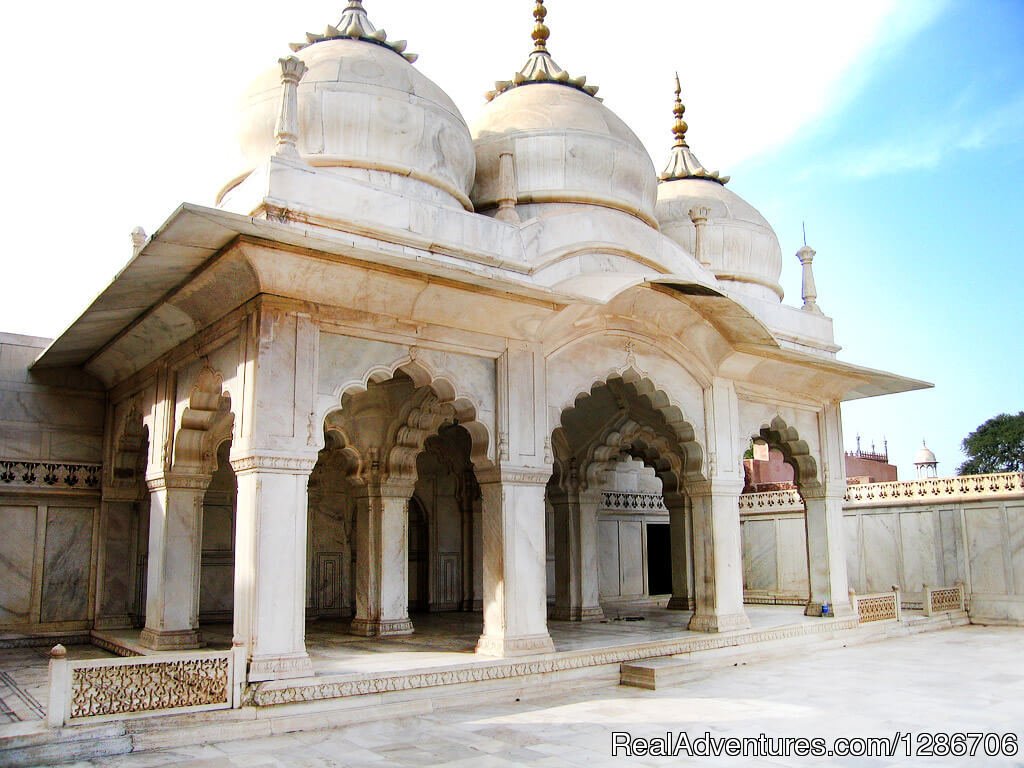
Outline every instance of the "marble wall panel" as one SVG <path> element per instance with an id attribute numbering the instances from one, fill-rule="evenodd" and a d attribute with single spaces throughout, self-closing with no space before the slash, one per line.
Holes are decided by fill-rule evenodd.
<path id="1" fill-rule="evenodd" d="M 865 577 L 864 591 L 870 593 L 890 591 L 892 585 L 899 585 L 901 575 L 898 532 L 899 528 L 896 513 L 866 514 L 862 517 Z"/>
<path id="2" fill-rule="evenodd" d="M 131 599 L 133 586 L 130 579 L 133 550 L 132 534 L 133 530 L 133 520 L 136 514 L 134 503 L 110 502 L 106 505 L 103 533 L 104 561 L 102 577 L 102 603 L 99 615 L 108 616 L 122 615 L 127 613 Z"/>
<path id="3" fill-rule="evenodd" d="M 619 538 L 618 521 L 601 520 L 598 524 L 599 538 L 599 592 L 601 597 L 620 597 L 619 558 Z"/>
<path id="4" fill-rule="evenodd" d="M 49 456 L 43 457 L 63 462 L 102 463 L 103 438 L 101 434 L 79 433 L 64 431 L 50 433 L 50 441 Z"/>
<path id="5" fill-rule="evenodd" d="M 318 392 L 325 395 L 333 395 L 343 384 L 355 382 L 362 382 L 363 378 L 372 368 L 379 367 L 390 368 L 408 356 L 408 348 L 400 345 L 328 333 L 321 333 L 319 349 L 319 369 Z"/>
<path id="6" fill-rule="evenodd" d="M 231 506 L 225 505 L 204 503 L 203 516 L 202 547 L 204 551 L 232 551 L 234 542 L 233 527 L 233 519 L 234 511 Z"/>
<path id="7" fill-rule="evenodd" d="M 71 507 L 51 507 L 47 510 L 44 556 L 41 621 L 48 622 L 85 620 L 89 618 L 89 597 L 94 509 L 89 508 Z"/>
<path id="8" fill-rule="evenodd" d="M 901 532 L 903 563 L 903 577 L 899 584 L 906 592 L 922 592 L 925 584 L 933 586 L 943 586 L 943 570 L 940 558 L 942 549 L 938 539 L 940 532 L 936 511 L 904 512 L 899 517 Z"/>
<path id="9" fill-rule="evenodd" d="M 803 518 L 783 518 L 778 520 L 778 548 L 780 564 L 779 573 L 779 591 L 788 593 L 809 594 L 809 585 L 806 530 L 806 524 Z"/>
<path id="10" fill-rule="evenodd" d="M 973 591 L 982 593 L 1005 594 L 1008 586 L 1003 552 L 1004 546 L 1003 513 L 998 505 L 983 507 L 968 507 L 963 510 L 966 524 L 968 557 Z"/>
<path id="11" fill-rule="evenodd" d="M 42 431 L 38 429 L 28 429 L 17 426 L 0 424 L 0 458 L 15 460 L 38 460 L 43 457 L 42 444 Z"/>
<path id="12" fill-rule="evenodd" d="M 966 565 L 962 548 L 962 534 L 961 517 L 959 509 L 938 509 L 940 525 L 940 539 L 942 566 L 942 585 L 952 585 L 959 581 L 966 583 Z"/>
<path id="13" fill-rule="evenodd" d="M 1016 504 L 1006 503 L 1006 514 L 1008 529 L 1009 550 L 1011 554 L 1011 560 L 1013 591 L 1016 595 L 1024 596 L 1024 504 Z"/>
<path id="14" fill-rule="evenodd" d="M 751 590 L 776 590 L 778 586 L 777 550 L 776 541 L 776 519 L 750 520 L 741 524 L 744 565 L 744 588 Z"/>
<path id="15" fill-rule="evenodd" d="M 201 613 L 224 613 L 232 611 L 234 588 L 234 565 L 229 558 L 204 558 L 200 576 L 200 605 L 199 609 Z"/>
<path id="16" fill-rule="evenodd" d="M 30 620 L 30 615 L 33 580 L 33 564 L 35 549 L 37 510 L 35 506 L 6 506 L 0 506 L 0 523 L 3 527 L 3 534 L 0 538 L 0 573 L 4 574 L 0 580 L 0 625 L 26 623 Z"/>
<path id="17" fill-rule="evenodd" d="M 861 567 L 862 561 L 862 552 L 860 540 L 860 515 L 843 515 L 843 532 L 845 552 L 847 563 L 849 587 L 858 592 L 867 592 Z"/>
<path id="18" fill-rule="evenodd" d="M 619 565 L 621 589 L 619 593 L 623 596 L 639 596 L 645 593 L 643 522 L 626 522 L 619 522 Z"/>

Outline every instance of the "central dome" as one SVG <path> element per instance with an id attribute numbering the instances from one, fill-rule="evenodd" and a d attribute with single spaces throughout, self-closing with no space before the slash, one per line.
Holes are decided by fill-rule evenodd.
<path id="1" fill-rule="evenodd" d="M 295 53 L 309 67 L 298 86 L 298 150 L 304 161 L 316 167 L 323 167 L 407 194 L 452 207 L 471 209 L 469 194 L 475 173 L 475 160 L 470 132 L 458 108 L 446 93 L 412 65 L 402 43 L 391 43 L 370 24 L 360 2 L 352 2 L 338 27 L 328 27 L 328 35 L 309 35 L 310 44 Z M 281 82 L 280 67 L 276 67 L 254 81 L 244 102 L 240 145 L 251 170 L 274 153 L 275 127 L 280 107 Z"/>
<path id="2" fill-rule="evenodd" d="M 544 24 L 546 10 L 540 1 L 535 8 L 534 49 L 525 66 L 511 81 L 499 82 L 491 100 L 471 128 L 476 154 L 476 179 L 471 196 L 478 212 L 497 208 L 503 199 L 510 199 L 510 190 L 502 189 L 501 155 L 512 155 L 515 180 L 514 198 L 517 204 L 585 204 L 609 207 L 635 216 L 656 228 L 657 179 L 655 169 L 646 149 L 631 129 L 596 97 L 597 87 L 586 85 L 586 77 L 572 77 L 554 62 L 546 47 L 549 31 Z"/>
<path id="3" fill-rule="evenodd" d="M 478 211 L 496 208 L 501 197 L 499 164 L 501 154 L 511 153 L 514 159 L 518 203 L 579 203 L 604 206 L 630 213 L 655 226 L 655 206 L 657 194 L 656 172 L 646 149 L 630 128 L 607 107 L 581 90 L 561 84 L 538 82 L 511 89 L 492 100 L 471 128 L 476 154 L 477 172 L 472 197 Z"/>

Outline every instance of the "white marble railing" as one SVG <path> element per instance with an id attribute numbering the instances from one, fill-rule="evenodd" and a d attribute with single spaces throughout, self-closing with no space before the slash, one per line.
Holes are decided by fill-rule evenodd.
<path id="1" fill-rule="evenodd" d="M 234 695 L 235 677 L 235 661 L 232 651 L 167 653 L 126 658 L 68 661 L 64 647 L 58 645 L 50 653 L 48 722 L 53 727 L 128 716 L 196 712 L 231 708 L 238 697 Z"/>
<path id="2" fill-rule="evenodd" d="M 899 621 L 901 617 L 901 607 L 900 590 L 895 586 L 891 592 L 859 595 L 851 591 L 850 598 L 860 623 L 864 623 L 876 621 L 893 620 Z"/>
<path id="3" fill-rule="evenodd" d="M 1019 496 L 1024 497 L 1024 473 L 1005 473 L 1001 474 L 971 475 L 946 478 L 935 478 L 848 486 L 844 506 L 848 507 L 922 503 L 949 502 Z"/>
<path id="4" fill-rule="evenodd" d="M 619 492 L 603 491 L 602 496 L 602 506 L 607 509 L 614 510 L 639 511 L 650 511 L 667 512 L 662 494 Z"/>
<path id="5" fill-rule="evenodd" d="M 925 615 L 931 616 L 937 613 L 961 611 L 965 610 L 965 595 L 963 583 L 959 583 L 953 587 L 925 587 L 925 593 L 923 603 Z"/>
<path id="6" fill-rule="evenodd" d="M 776 512 L 793 511 L 803 511 L 804 507 L 803 502 L 797 490 L 792 490 L 771 491 L 758 493 L 742 494 L 739 499 L 739 507 L 741 514 L 746 513 L 770 511 Z"/>

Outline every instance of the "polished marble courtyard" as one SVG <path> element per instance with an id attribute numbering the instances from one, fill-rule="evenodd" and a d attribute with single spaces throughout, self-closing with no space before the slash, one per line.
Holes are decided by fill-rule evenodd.
<path id="1" fill-rule="evenodd" d="M 1024 665 L 1020 657 L 1020 629 L 970 626 L 852 646 L 825 649 L 808 656 L 771 659 L 707 671 L 686 685 L 664 690 L 646 691 L 615 686 L 546 696 L 528 701 L 505 701 L 329 730 L 218 743 L 83 762 L 76 765 L 126 768 L 171 765 L 199 768 L 231 768 L 235 766 L 463 766 L 477 768 L 520 766 L 668 765 L 775 766 L 841 765 L 878 768 L 908 765 L 1024 765 L 1024 758 L 906 758 L 777 758 L 769 759 L 719 758 L 688 761 L 672 758 L 611 757 L 612 732 L 627 731 L 635 736 L 652 737 L 683 730 L 693 735 L 755 737 L 762 732 L 770 736 L 848 737 L 891 736 L 895 733 L 953 732 L 1014 733 L 1024 741 Z"/>

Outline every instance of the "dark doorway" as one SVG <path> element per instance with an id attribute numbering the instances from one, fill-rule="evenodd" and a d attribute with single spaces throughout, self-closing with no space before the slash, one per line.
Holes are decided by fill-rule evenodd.
<path id="1" fill-rule="evenodd" d="M 670 524 L 647 524 L 647 553 L 648 595 L 664 595 L 672 593 L 672 578 Z"/>
<path id="2" fill-rule="evenodd" d="M 429 534 L 425 511 L 417 498 L 411 497 L 409 504 L 408 533 L 408 607 L 409 611 L 422 612 L 429 610 Z"/>

